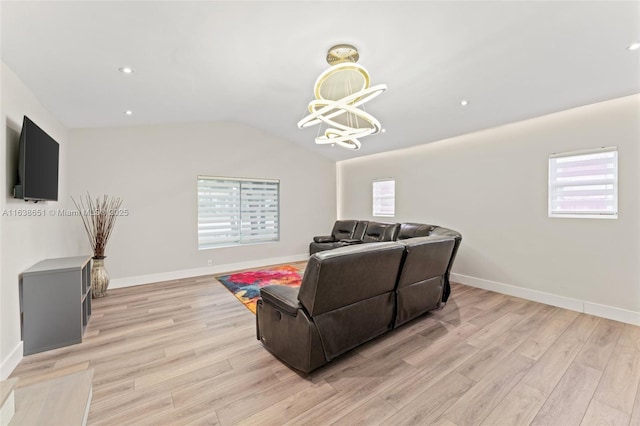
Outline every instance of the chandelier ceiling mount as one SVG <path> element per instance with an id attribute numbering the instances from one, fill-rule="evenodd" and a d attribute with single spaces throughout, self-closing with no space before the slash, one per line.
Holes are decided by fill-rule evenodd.
<path id="1" fill-rule="evenodd" d="M 332 66 L 340 63 L 347 62 L 351 62 L 356 63 L 359 59 L 359 54 L 357 50 L 354 46 L 347 44 L 340 44 L 330 48 L 327 53 L 326 60 L 328 64 Z"/>

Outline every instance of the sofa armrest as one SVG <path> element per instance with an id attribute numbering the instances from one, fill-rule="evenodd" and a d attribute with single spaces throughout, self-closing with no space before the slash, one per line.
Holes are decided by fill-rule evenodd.
<path id="1" fill-rule="evenodd" d="M 313 241 L 317 243 L 323 243 L 334 242 L 336 241 L 334 237 L 335 236 L 315 236 L 314 238 L 313 236 Z"/>
<path id="2" fill-rule="evenodd" d="M 339 241 L 342 243 L 344 243 L 349 245 L 358 244 L 362 243 L 362 241 L 358 239 L 344 239 Z"/>
<path id="3" fill-rule="evenodd" d="M 288 314 L 292 316 L 297 316 L 298 309 L 302 308 L 298 300 L 298 296 L 299 288 L 280 285 L 270 285 L 260 289 L 260 294 L 263 301 Z"/>

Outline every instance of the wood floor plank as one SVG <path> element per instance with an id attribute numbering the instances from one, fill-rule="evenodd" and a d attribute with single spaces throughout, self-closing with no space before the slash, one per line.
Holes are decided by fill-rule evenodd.
<path id="1" fill-rule="evenodd" d="M 482 348 L 492 343 L 494 340 L 508 331 L 517 323 L 522 319 L 522 316 L 514 313 L 507 313 L 495 321 L 487 325 L 471 336 L 467 339 L 467 343 L 477 347 Z"/>
<path id="2" fill-rule="evenodd" d="M 420 394 L 432 386 L 436 382 L 454 370 L 460 365 L 477 353 L 480 349 L 463 342 L 448 350 L 423 361 L 424 365 L 415 375 L 401 383 L 381 393 L 381 396 L 388 402 L 398 409 L 402 409 Z"/>
<path id="3" fill-rule="evenodd" d="M 630 426 L 640 426 L 640 383 L 636 392 L 636 396 L 633 410 L 630 422 Z"/>
<path id="4" fill-rule="evenodd" d="M 127 401 L 108 411 L 104 411 L 99 414 L 93 411 L 90 411 L 88 423 L 98 425 L 109 425 L 136 424 L 146 418 L 150 412 L 162 415 L 170 413 L 173 409 L 172 399 L 170 394 L 146 393 L 135 392 L 130 394 Z"/>
<path id="5" fill-rule="evenodd" d="M 485 312 L 484 311 L 473 306 L 467 307 L 461 309 L 457 304 L 450 302 L 443 309 L 433 313 L 433 316 L 436 320 L 454 325 L 459 325 L 468 321 Z"/>
<path id="6" fill-rule="evenodd" d="M 359 404 L 372 398 L 376 395 L 376 389 L 386 380 L 383 378 L 369 378 L 371 379 L 361 381 L 357 386 L 353 386 L 350 390 L 337 393 L 329 397 L 292 419 L 282 424 L 289 426 L 295 425 L 298 426 L 315 426 L 331 424 L 339 419 L 349 412 L 357 408 Z"/>
<path id="7" fill-rule="evenodd" d="M 640 328 L 455 283 L 447 306 L 421 317 L 339 357 L 307 376 L 291 369 L 265 350 L 255 337 L 255 316 L 210 275 L 109 291 L 109 297 L 93 300 L 93 314 L 82 343 L 24 357 L 12 376 L 24 384 L 38 384 L 67 372 L 93 370 L 93 399 L 88 418 L 89 425 L 166 425 L 255 423 L 299 425 L 362 424 L 462 426 L 481 423 L 499 425 L 536 423 L 557 425 L 599 422 L 610 419 L 640 426 L 640 400 L 637 374 Z M 581 352 L 571 360 L 579 346 Z"/>
<path id="8" fill-rule="evenodd" d="M 456 369 L 457 372 L 471 379 L 476 382 L 480 381 L 481 379 L 495 368 L 510 354 L 497 346 L 492 346 L 479 351 L 473 356 Z"/>
<path id="9" fill-rule="evenodd" d="M 531 423 L 532 426 L 555 425 L 561 425 L 565 426 L 578 425 L 581 423 L 601 376 L 601 372 L 592 368 L 583 366 L 577 363 L 573 363 L 544 404 Z"/>
<path id="10" fill-rule="evenodd" d="M 402 326 L 398 331 L 403 330 L 403 332 L 393 333 L 388 333 L 355 349 L 356 352 L 366 357 L 370 357 L 382 351 L 404 344 L 418 333 L 423 333 L 418 336 L 428 339 L 434 339 L 429 331 L 435 330 L 442 335 L 448 333 L 448 329 L 441 324 L 430 315 L 426 315 Z"/>
<path id="11" fill-rule="evenodd" d="M 628 425 L 630 421 L 630 415 L 611 407 L 596 400 L 592 399 L 590 404 L 581 423 L 582 426 L 603 425 L 609 425 L 613 426 L 624 425 Z"/>
<path id="12" fill-rule="evenodd" d="M 547 396 L 545 393 L 520 381 L 495 407 L 485 419 L 482 423 L 483 426 L 493 426 L 497 425 L 506 426 L 511 426 L 528 425 L 533 419 L 546 400 Z"/>
<path id="13" fill-rule="evenodd" d="M 617 345 L 605 370 L 596 392 L 594 398 L 607 405 L 630 415 L 632 412 L 637 391 L 640 381 L 640 351 L 632 347 L 628 346 Z"/>
<path id="14" fill-rule="evenodd" d="M 625 346 L 633 348 L 640 350 L 640 327 L 629 324 L 624 324 L 624 326 L 619 339 L 619 343 L 621 346 Z"/>
<path id="15" fill-rule="evenodd" d="M 426 425 L 431 424 L 437 420 L 442 414 L 446 410 L 468 391 L 476 382 L 458 373 L 454 372 L 445 376 L 439 381 L 434 383 L 432 386 L 415 397 L 411 403 L 399 410 L 397 414 L 389 418 L 389 424 L 398 425 Z"/>
<path id="16" fill-rule="evenodd" d="M 176 386 L 181 386 L 196 383 L 204 377 L 210 378 L 215 377 L 228 371 L 232 368 L 228 360 L 213 362 L 201 357 L 197 357 L 192 361 L 183 362 L 179 365 L 171 366 L 167 365 L 162 369 L 137 377 L 134 381 L 135 390 L 139 390 L 156 386 L 167 386 L 172 388 Z"/>
<path id="17" fill-rule="evenodd" d="M 422 367 L 433 362 L 433 357 L 439 357 L 461 343 L 465 341 L 467 337 L 475 333 L 479 327 L 469 323 L 465 323 L 456 328 L 454 332 L 439 335 L 431 340 L 430 344 L 426 345 L 417 351 L 407 355 L 402 359 L 407 363 L 416 367 Z"/>
<path id="18" fill-rule="evenodd" d="M 240 425 L 272 425 L 276 426 L 281 425 L 303 413 L 318 404 L 337 393 L 335 389 L 327 383 L 317 385 L 312 385 L 305 389 L 275 403 L 270 405 L 265 409 L 247 418 L 242 419 L 237 423 Z"/>
<path id="19" fill-rule="evenodd" d="M 564 375 L 568 368 L 582 348 L 584 343 L 576 338 L 568 336 L 563 336 L 557 340 L 553 346 L 546 351 L 539 360 L 527 373 L 523 379 L 524 383 L 543 392 L 545 395 L 549 395 Z"/>
<path id="20" fill-rule="evenodd" d="M 582 314 L 577 317 L 575 321 L 573 321 L 565 331 L 564 334 L 570 336 L 574 337 L 580 340 L 585 342 L 589 339 L 591 335 L 602 319 L 598 317 L 592 315 Z"/>
<path id="21" fill-rule="evenodd" d="M 174 405 L 179 408 L 185 406 L 204 404 L 217 408 L 227 405 L 244 397 L 253 393 L 258 389 L 268 388 L 276 384 L 281 384 L 278 378 L 274 376 L 270 369 L 265 368 L 259 370 L 248 372 L 237 372 L 233 370 L 227 373 L 211 378 L 205 378 L 194 385 L 182 387 L 172 391 Z"/>
<path id="22" fill-rule="evenodd" d="M 474 425 L 480 424 L 522 378 L 533 364 L 532 360 L 519 354 L 511 353 L 501 364 L 473 386 L 448 409 L 441 416 L 459 426 Z"/>
<path id="23" fill-rule="evenodd" d="M 380 398 L 376 397 L 357 407 L 353 410 L 333 423 L 333 425 L 356 426 L 373 426 L 385 424 L 390 417 L 397 413 L 396 409 L 385 401 Z"/>
<path id="24" fill-rule="evenodd" d="M 533 333 L 516 351 L 521 354 L 537 361 L 548 350 L 570 325 L 567 321 L 552 318 Z"/>
<path id="25" fill-rule="evenodd" d="M 216 407 L 216 414 L 221 424 L 226 425 L 234 425 L 239 423 L 248 417 L 250 418 L 255 415 L 253 422 L 256 422 L 257 414 L 297 394 L 304 393 L 315 400 L 317 397 L 316 393 L 328 395 L 335 393 L 335 390 L 329 384 L 321 385 L 315 385 L 300 377 L 292 377 L 284 382 L 277 381 L 267 388 L 252 391 L 245 394 L 240 398 L 233 401 L 226 405 L 220 407 Z M 277 422 L 276 418 L 272 419 L 264 416 L 263 421 L 270 424 Z M 267 412 L 275 417 L 282 413 Z M 294 399 L 296 402 L 301 400 Z"/>
<path id="26" fill-rule="evenodd" d="M 617 342 L 623 328 L 621 323 L 609 320 L 602 319 L 586 343 L 576 360 L 583 365 L 593 368 L 597 370 L 604 371 L 605 368 Z"/>

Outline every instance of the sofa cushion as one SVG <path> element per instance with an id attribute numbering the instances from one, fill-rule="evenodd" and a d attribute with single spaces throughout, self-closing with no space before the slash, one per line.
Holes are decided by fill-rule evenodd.
<path id="1" fill-rule="evenodd" d="M 436 226 L 432 225 L 417 223 L 402 223 L 399 230 L 398 235 L 398 240 L 406 239 L 410 238 L 419 237 L 429 236 L 430 234 Z"/>
<path id="2" fill-rule="evenodd" d="M 429 236 L 407 239 L 402 241 L 406 248 L 405 259 L 398 279 L 397 292 L 397 310 L 395 322 L 396 327 L 439 306 L 442 296 L 445 283 L 445 275 L 455 242 L 454 237 Z"/>
<path id="3" fill-rule="evenodd" d="M 321 243 L 315 242 L 311 242 L 309 247 L 309 251 L 310 255 L 323 251 L 330 250 L 341 247 L 351 244 L 352 243 L 341 241 L 337 241 L 333 242 L 327 242 Z M 349 239 L 345 241 L 350 241 Z"/>
<path id="4" fill-rule="evenodd" d="M 337 220 L 334 224 L 331 234 L 334 238 L 336 242 L 343 239 L 348 239 L 353 238 L 354 232 L 359 221 L 353 220 Z"/>
<path id="5" fill-rule="evenodd" d="M 298 296 L 299 288 L 280 285 L 270 285 L 260 289 L 260 294 L 261 298 L 283 312 L 295 316 L 301 306 L 297 298 Z"/>
<path id="6" fill-rule="evenodd" d="M 310 257 L 303 277 L 298 298 L 309 314 L 315 316 L 333 310 L 394 290 L 397 276 L 402 258 L 404 254 L 404 246 L 396 241 L 376 244 L 358 244 L 325 251 L 317 253 Z"/>
<path id="7" fill-rule="evenodd" d="M 455 242 L 453 237 L 419 237 L 403 241 L 407 251 L 404 263 L 398 281 L 398 289 L 402 287 L 438 276 L 442 276 L 446 272 Z"/>
<path id="8" fill-rule="evenodd" d="M 359 240 L 362 241 L 366 231 L 369 222 L 367 221 L 359 221 L 356 227 L 353 235 L 353 239 Z"/>
<path id="9" fill-rule="evenodd" d="M 317 236 L 313 237 L 313 241 L 317 243 L 322 243 L 335 242 L 336 240 L 334 236 L 332 235 L 330 236 Z"/>
<path id="10" fill-rule="evenodd" d="M 395 223 L 368 222 L 362 241 L 366 243 L 377 242 L 395 241 L 396 240 L 399 227 L 399 224 Z"/>

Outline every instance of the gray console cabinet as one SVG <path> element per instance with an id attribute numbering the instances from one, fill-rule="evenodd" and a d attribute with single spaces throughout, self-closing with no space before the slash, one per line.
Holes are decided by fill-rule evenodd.
<path id="1" fill-rule="evenodd" d="M 22 273 L 20 277 L 20 294 L 21 328 L 25 356 L 31 354 L 82 342 L 82 337 L 91 315 L 91 256 L 78 256 L 43 260 Z"/>

